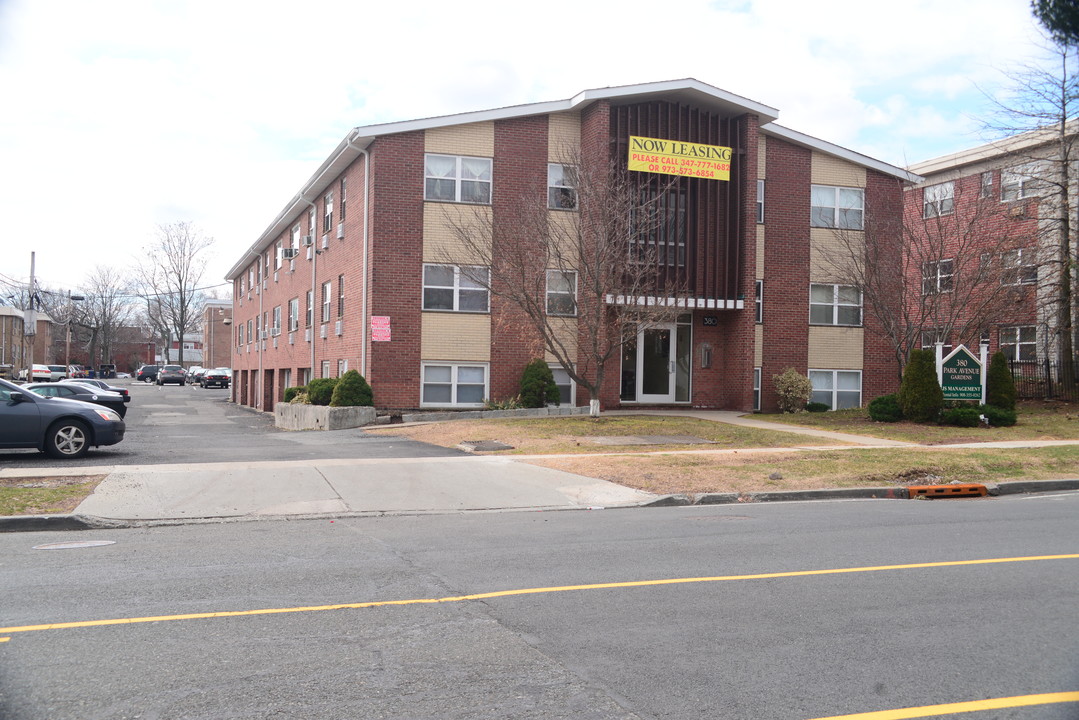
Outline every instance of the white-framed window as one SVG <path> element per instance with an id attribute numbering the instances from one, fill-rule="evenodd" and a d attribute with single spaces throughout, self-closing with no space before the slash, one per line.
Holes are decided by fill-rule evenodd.
<path id="1" fill-rule="evenodd" d="M 762 369 L 755 366 L 753 376 L 753 410 L 760 411 L 761 407 L 761 383 Z"/>
<path id="2" fill-rule="evenodd" d="M 862 326 L 862 293 L 858 287 L 833 284 L 810 284 L 810 324 L 819 325 Z"/>
<path id="3" fill-rule="evenodd" d="M 423 310 L 434 310 L 485 313 L 489 311 L 489 268 L 482 266 L 466 266 L 425 264 L 423 268 Z"/>
<path id="4" fill-rule="evenodd" d="M 289 332 L 293 332 L 297 330 L 299 321 L 299 298 L 293 298 L 289 301 L 288 318 L 288 328 Z"/>
<path id="5" fill-rule="evenodd" d="M 334 197 L 332 191 L 324 196 L 324 201 L 323 232 L 329 232 L 332 226 L 333 220 L 333 213 Z"/>
<path id="6" fill-rule="evenodd" d="M 315 234 L 316 226 L 316 211 L 314 207 L 310 207 L 308 214 L 308 221 L 309 219 L 308 228 L 308 233 L 313 239 Z"/>
<path id="7" fill-rule="evenodd" d="M 923 264 L 922 271 L 923 284 L 922 291 L 923 295 L 950 292 L 954 289 L 954 259 L 949 259 L 935 261 L 930 261 Z"/>
<path id="8" fill-rule="evenodd" d="M 275 306 L 273 309 L 273 321 L 272 330 L 275 335 L 280 333 L 281 323 L 282 310 L 281 306 Z"/>
<path id="9" fill-rule="evenodd" d="M 275 271 L 280 269 L 282 262 L 283 241 L 277 241 L 275 246 L 274 269 Z M 276 280 L 276 272 L 275 274 L 275 282 Z"/>
<path id="10" fill-rule="evenodd" d="M 483 407 L 484 401 L 488 396 L 488 365 L 476 363 L 425 363 L 421 364 L 422 381 L 421 396 L 421 407 Z"/>
<path id="11" fill-rule="evenodd" d="M 1002 264 L 1001 285 L 1010 285 L 1033 284 L 1037 282 L 1038 274 L 1038 268 L 1035 249 L 1030 248 L 1006 251 L 1002 255 Z"/>
<path id="12" fill-rule="evenodd" d="M 1002 170 L 1000 186 L 1001 190 L 1001 201 L 1008 201 L 1022 199 L 1038 195 L 1039 189 L 1039 169 L 1036 164 L 1031 163 Z"/>
<path id="13" fill-rule="evenodd" d="M 992 197 L 993 189 L 993 171 L 984 171 L 980 177 L 980 198 L 986 199 Z"/>
<path id="14" fill-rule="evenodd" d="M 348 370 L 348 359 L 339 359 L 337 362 L 337 376 L 340 377 L 345 374 Z"/>
<path id="15" fill-rule="evenodd" d="M 306 297 L 305 326 L 310 327 L 313 322 L 313 294 L 311 290 L 306 290 Z"/>
<path id="16" fill-rule="evenodd" d="M 300 382 L 301 386 L 309 384 L 312 378 L 311 372 L 312 374 L 311 368 L 302 368 L 299 370 Z"/>
<path id="17" fill-rule="evenodd" d="M 864 225 L 864 189 L 816 185 L 811 185 L 811 226 L 815 227 L 862 230 Z"/>
<path id="18" fill-rule="evenodd" d="M 253 329 L 252 319 L 247 320 L 247 342 L 250 343 L 254 340 L 254 336 Z"/>
<path id="19" fill-rule="evenodd" d="M 281 374 L 282 381 L 281 388 L 287 388 L 292 387 L 292 372 L 291 368 L 286 368 L 281 371 L 282 375 Z"/>
<path id="20" fill-rule="evenodd" d="M 921 345 L 923 349 L 927 349 L 935 352 L 935 348 L 938 341 L 942 344 L 942 357 L 946 356 L 952 351 L 953 347 L 950 342 L 948 334 L 944 330 L 938 329 L 930 329 L 921 332 Z"/>
<path id="21" fill-rule="evenodd" d="M 547 285 L 546 292 L 546 311 L 548 315 L 565 316 L 575 316 L 577 310 L 576 305 L 577 275 L 576 271 L 546 270 Z"/>
<path id="22" fill-rule="evenodd" d="M 548 363 L 555 381 L 559 391 L 559 405 L 572 407 L 575 406 L 575 392 L 576 386 L 569 374 L 559 363 Z"/>
<path id="23" fill-rule="evenodd" d="M 1036 326 L 1029 326 L 1001 327 L 999 333 L 1000 349 L 1008 361 L 1033 362 L 1037 360 L 1036 344 L 1037 338 Z"/>
<path id="24" fill-rule="evenodd" d="M 491 203 L 492 171 L 492 162 L 490 158 L 427 154 L 425 158 L 425 200 L 486 204 Z"/>
<path id="25" fill-rule="evenodd" d="M 344 289 L 344 282 L 345 276 L 342 274 L 338 276 L 337 285 L 338 292 L 337 295 L 337 317 L 344 317 L 345 298 Z"/>
<path id="26" fill-rule="evenodd" d="M 548 209 L 569 210 L 577 210 L 576 172 L 574 167 L 560 164 L 548 163 Z"/>
<path id="27" fill-rule="evenodd" d="M 300 238 L 301 228 L 300 224 L 296 224 L 292 229 L 290 235 L 290 247 L 295 250 L 298 250 L 300 246 Z"/>
<path id="28" fill-rule="evenodd" d="M 765 184 L 765 179 L 759 179 L 756 181 L 757 185 L 756 210 L 757 216 L 757 223 L 760 224 L 764 223 Z"/>
<path id="29" fill-rule="evenodd" d="M 931 218 L 954 213 L 954 181 L 948 181 L 923 188 L 923 218 Z"/>
<path id="30" fill-rule="evenodd" d="M 763 280 L 755 280 L 755 296 L 754 300 L 755 308 L 755 322 L 759 324 L 763 324 Z"/>
<path id="31" fill-rule="evenodd" d="M 322 303 L 321 322 L 327 322 L 331 319 L 332 297 L 332 281 L 328 281 L 322 284 L 322 293 L 321 297 Z"/>
<path id="32" fill-rule="evenodd" d="M 241 346 L 245 344 L 245 328 L 244 324 L 240 323 L 237 327 L 238 337 L 238 345 Z"/>
<path id="33" fill-rule="evenodd" d="M 833 410 L 861 407 L 862 372 L 857 370 L 832 370 L 810 369 L 809 374 L 813 389 L 811 402 L 825 403 Z"/>
<path id="34" fill-rule="evenodd" d="M 330 360 L 322 360 L 320 368 L 321 375 L 319 376 L 322 378 L 330 378 Z"/>

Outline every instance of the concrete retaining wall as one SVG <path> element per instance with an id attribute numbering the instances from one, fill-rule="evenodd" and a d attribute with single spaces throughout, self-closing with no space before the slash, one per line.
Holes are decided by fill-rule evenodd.
<path id="1" fill-rule="evenodd" d="M 274 408 L 275 426 L 282 429 L 293 430 L 335 430 L 353 428 L 375 423 L 377 414 L 373 407 L 336 407 L 283 403 L 277 403 Z"/>
<path id="2" fill-rule="evenodd" d="M 402 422 L 406 423 L 417 422 L 436 422 L 452 420 L 528 417 L 566 416 L 577 415 L 588 415 L 590 409 L 586 406 L 579 407 L 561 406 L 542 408 L 527 408 L 503 410 L 490 410 L 431 412 L 420 412 L 402 415 Z"/>

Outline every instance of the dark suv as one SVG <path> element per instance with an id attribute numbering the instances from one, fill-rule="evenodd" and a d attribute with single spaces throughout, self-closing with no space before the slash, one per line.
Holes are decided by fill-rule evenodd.
<path id="1" fill-rule="evenodd" d="M 180 365 L 166 365 L 161 367 L 159 372 L 157 373 L 156 384 L 160 386 L 169 383 L 176 383 L 182 386 L 186 383 L 186 372 Z"/>
<path id="2" fill-rule="evenodd" d="M 149 383 L 156 381 L 160 368 L 158 365 L 143 365 L 138 371 L 136 377 L 137 381 Z"/>

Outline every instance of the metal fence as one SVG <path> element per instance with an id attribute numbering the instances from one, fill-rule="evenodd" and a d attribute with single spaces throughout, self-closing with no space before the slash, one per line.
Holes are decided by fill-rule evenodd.
<path id="1" fill-rule="evenodd" d="M 1079 386 L 1075 383 L 1066 384 L 1061 382 L 1061 363 L 1046 361 L 1039 362 L 1010 361 L 1009 364 L 1019 399 L 1051 399 L 1075 402 L 1079 401 Z"/>

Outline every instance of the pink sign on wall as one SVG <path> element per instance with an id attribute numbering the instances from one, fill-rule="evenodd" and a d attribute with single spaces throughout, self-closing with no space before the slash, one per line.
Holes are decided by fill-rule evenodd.
<path id="1" fill-rule="evenodd" d="M 389 316 L 371 316 L 371 340 L 374 342 L 389 342 L 391 339 L 391 325 Z"/>

